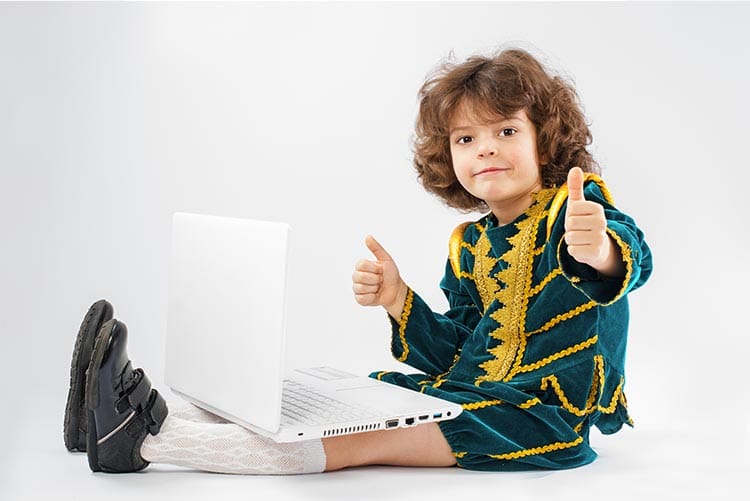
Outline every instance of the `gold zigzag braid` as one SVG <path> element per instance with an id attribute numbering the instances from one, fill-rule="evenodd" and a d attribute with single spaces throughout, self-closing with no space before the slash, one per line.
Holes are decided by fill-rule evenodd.
<path id="1" fill-rule="evenodd" d="M 401 356 L 397 358 L 398 361 L 403 362 L 407 359 L 409 351 L 408 344 L 405 337 L 405 332 L 411 311 L 414 294 L 413 290 L 409 287 L 401 317 L 399 323 L 399 336 L 402 346 L 403 351 Z"/>
<path id="2" fill-rule="evenodd" d="M 556 277 L 562 275 L 562 268 L 558 267 L 548 274 L 539 284 L 535 286 L 529 291 L 529 295 L 533 296 L 537 294 L 542 290 Z"/>
<path id="3" fill-rule="evenodd" d="M 538 208 L 530 212 L 529 217 L 533 222 L 529 232 L 526 233 L 524 241 L 521 248 L 526 249 L 530 254 L 523 259 L 527 264 L 523 274 L 523 292 L 521 297 L 522 305 L 518 320 L 519 324 L 520 340 L 514 363 L 514 367 L 520 367 L 525 353 L 527 341 L 527 336 L 525 330 L 528 307 L 531 296 L 530 292 L 532 287 L 533 269 L 533 254 L 537 232 L 538 232 L 542 220 L 547 216 L 548 212 L 543 209 L 555 193 L 555 189 L 549 189 L 538 192 L 535 199 Z M 510 372 L 504 379 L 506 382 L 512 379 L 514 373 Z"/>
<path id="4" fill-rule="evenodd" d="M 482 401 L 474 402 L 469 403 L 461 404 L 464 410 L 471 411 L 481 409 L 488 407 L 498 405 L 500 405 L 504 402 L 501 400 L 486 400 Z"/>
<path id="5" fill-rule="evenodd" d="M 606 304 L 611 304 L 618 300 L 625 292 L 630 283 L 633 269 L 633 261 L 631 248 L 625 243 L 617 233 L 608 228 L 606 230 L 608 235 L 613 239 L 614 239 L 620 248 L 623 260 L 625 262 L 626 270 L 626 274 L 623 280 L 623 286 L 612 301 Z"/>
<path id="6" fill-rule="evenodd" d="M 525 212 L 526 217 L 516 224 L 517 232 L 507 239 L 510 248 L 499 258 L 508 264 L 505 268 L 492 274 L 499 259 L 493 258 L 491 245 L 485 231 L 476 244 L 475 266 L 474 273 L 475 281 L 486 310 L 495 298 L 502 305 L 489 316 L 498 323 L 499 327 L 490 333 L 490 337 L 500 342 L 487 351 L 494 357 L 478 365 L 486 373 L 475 380 L 475 384 L 479 385 L 484 381 L 499 381 L 506 377 L 514 363 L 519 364 L 525 350 L 524 326 L 531 288 L 533 251 L 535 244 L 535 236 L 547 201 L 553 196 L 554 189 L 538 191 L 532 204 Z M 506 287 L 500 286 L 501 281 Z"/>
<path id="7" fill-rule="evenodd" d="M 527 456 L 540 454 L 574 447 L 581 444 L 584 440 L 580 436 L 571 442 L 557 442 L 538 447 L 516 451 L 508 453 L 495 455 L 489 455 L 489 457 L 499 460 L 512 460 Z"/>
<path id="8" fill-rule="evenodd" d="M 534 397 L 525 402 L 518 405 L 519 408 L 523 409 L 527 409 L 535 405 L 540 404 L 541 404 L 541 400 L 538 399 L 540 398 Z"/>
<path id="9" fill-rule="evenodd" d="M 598 408 L 602 413 L 607 414 L 611 414 L 615 412 L 618 403 L 623 403 L 624 406 L 626 406 L 624 399 L 623 387 L 624 383 L 624 378 L 621 377 L 620 381 L 614 392 L 612 397 L 608 406 L 606 407 L 599 406 Z"/>
<path id="10" fill-rule="evenodd" d="M 537 248 L 532 251 L 532 255 L 535 257 L 541 254 L 545 251 L 546 247 L 545 245 L 542 246 Z"/>
<path id="11" fill-rule="evenodd" d="M 451 365 L 445 372 L 440 374 L 436 376 L 434 381 L 433 388 L 437 388 L 442 385 L 445 381 L 445 377 L 450 374 L 453 369 L 460 359 L 460 353 L 456 353 L 454 357 L 453 361 Z"/>
<path id="12" fill-rule="evenodd" d="M 593 409 L 599 401 L 603 392 L 605 375 L 604 366 L 604 360 L 602 355 L 595 355 L 593 359 L 594 361 L 594 372 L 592 376 L 592 382 L 586 404 L 586 409 Z"/>
<path id="13" fill-rule="evenodd" d="M 562 322 L 570 319 L 598 305 L 596 302 L 592 300 L 564 313 L 558 315 L 546 323 L 540 328 L 534 331 L 527 333 L 527 336 L 538 334 L 546 331 L 558 324 Z"/>
<path id="14" fill-rule="evenodd" d="M 491 303 L 500 289 L 500 287 L 496 281 L 492 279 L 491 274 L 492 270 L 496 265 L 499 260 L 491 256 L 491 244 L 485 232 L 482 233 L 474 246 L 476 252 L 473 270 L 474 280 L 483 305 L 483 310 L 485 313 Z"/>
<path id="15" fill-rule="evenodd" d="M 595 369 L 592 384 L 584 409 L 581 409 L 572 404 L 566 396 L 564 391 L 561 387 L 557 378 L 554 374 L 542 378 L 540 390 L 545 391 L 550 385 L 561 402 L 564 409 L 573 414 L 579 417 L 584 417 L 592 413 L 597 410 L 607 413 L 613 413 L 620 393 L 616 391 L 610 404 L 612 408 L 609 412 L 599 404 L 604 385 L 604 364 L 602 355 L 596 355 L 594 358 Z M 621 389 L 618 385 L 618 390 Z"/>
<path id="16" fill-rule="evenodd" d="M 458 279 L 465 278 L 474 281 L 474 277 L 473 275 L 469 273 L 464 271 L 460 271 L 458 276 L 457 277 Z"/>
<path id="17" fill-rule="evenodd" d="M 562 407 L 569 412 L 579 417 L 583 417 L 594 411 L 591 409 L 581 409 L 572 404 L 568 399 L 562 389 L 556 376 L 554 375 L 543 377 L 542 381 L 541 388 L 544 391 L 551 385 L 555 393 L 562 404 Z"/>
<path id="18" fill-rule="evenodd" d="M 592 346 L 598 342 L 598 336 L 596 335 L 582 342 L 555 353 L 535 362 L 528 364 L 516 366 L 510 375 L 511 377 L 521 373 L 530 372 L 538 369 L 550 363 L 588 348 Z"/>

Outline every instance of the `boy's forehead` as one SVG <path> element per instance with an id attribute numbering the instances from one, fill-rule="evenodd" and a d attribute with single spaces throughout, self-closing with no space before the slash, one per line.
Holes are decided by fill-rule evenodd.
<path id="1" fill-rule="evenodd" d="M 449 121 L 449 130 L 472 125 L 481 125 L 498 122 L 510 118 L 526 118 L 525 111 L 522 109 L 514 113 L 504 114 L 497 111 L 488 106 L 473 102 L 463 101 L 456 106 Z"/>

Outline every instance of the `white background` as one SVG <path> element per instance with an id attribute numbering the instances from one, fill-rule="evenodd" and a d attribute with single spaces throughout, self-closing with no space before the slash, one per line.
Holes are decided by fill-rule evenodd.
<path id="1" fill-rule="evenodd" d="M 654 256 L 654 274 L 646 287 L 632 294 L 627 393 L 637 430 L 601 440 L 604 459 L 573 477 L 561 473 L 547 484 L 589 482 L 586 472 L 627 471 L 627 478 L 600 476 L 597 489 L 612 491 L 611 483 L 630 482 L 636 490 L 658 485 L 659 468 L 671 469 L 677 487 L 707 471 L 706 489 L 726 484 L 723 473 L 749 470 L 742 452 L 748 445 L 747 300 L 748 64 L 750 5 L 743 3 L 555 3 L 217 4 L 0 4 L 0 334 L 2 338 L 2 425 L 5 454 L 0 461 L 0 483 L 12 499 L 28 496 L 65 496 L 64 482 L 33 482 L 35 473 L 53 470 L 76 472 L 76 491 L 132 487 L 126 480 L 90 480 L 84 458 L 64 453 L 61 434 L 70 358 L 76 331 L 89 304 L 106 297 L 130 329 L 130 355 L 162 389 L 170 219 L 174 210 L 288 221 L 294 228 L 289 363 L 334 364 L 363 374 L 376 369 L 406 369 L 390 359 L 388 324 L 383 310 L 361 308 L 352 300 L 350 277 L 355 261 L 368 256 L 363 237 L 372 232 L 396 259 L 407 282 L 438 310 L 446 306 L 439 288 L 451 230 L 459 222 L 479 217 L 448 210 L 421 188 L 412 169 L 410 142 L 420 84 L 436 64 L 453 52 L 458 59 L 512 42 L 542 54 L 548 63 L 574 80 L 595 138 L 592 149 L 620 208 L 633 216 L 645 232 Z M 273 483 L 278 490 L 293 485 L 291 495 L 347 496 L 348 490 L 320 481 L 313 486 Z M 434 473 L 396 474 L 396 485 L 431 484 Z M 498 484 L 528 492 L 533 476 L 504 476 Z M 235 483 L 238 496 L 273 481 L 249 486 Z M 364 480 L 381 486 L 378 468 Z M 699 493 L 691 486 L 680 499 Z"/>

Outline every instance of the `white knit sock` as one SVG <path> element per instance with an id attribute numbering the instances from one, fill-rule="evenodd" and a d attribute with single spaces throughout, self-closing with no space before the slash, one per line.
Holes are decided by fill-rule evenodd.
<path id="1" fill-rule="evenodd" d="M 321 439 L 290 443 L 278 443 L 191 405 L 179 409 L 167 416 L 157 436 L 147 435 L 140 452 L 145 460 L 154 463 L 164 463 L 192 468 L 211 472 L 241 474 L 289 474 L 318 473 L 325 470 L 326 458 Z"/>

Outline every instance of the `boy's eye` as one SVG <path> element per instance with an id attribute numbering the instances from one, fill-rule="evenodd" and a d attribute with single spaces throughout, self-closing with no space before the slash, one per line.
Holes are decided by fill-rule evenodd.
<path id="1" fill-rule="evenodd" d="M 500 135 L 503 136 L 510 136 L 514 135 L 517 131 L 513 128 L 505 128 L 500 131 Z"/>
<path id="2" fill-rule="evenodd" d="M 456 143 L 461 144 L 466 144 L 471 142 L 472 141 L 472 137 L 470 136 L 460 136 L 456 139 Z"/>

